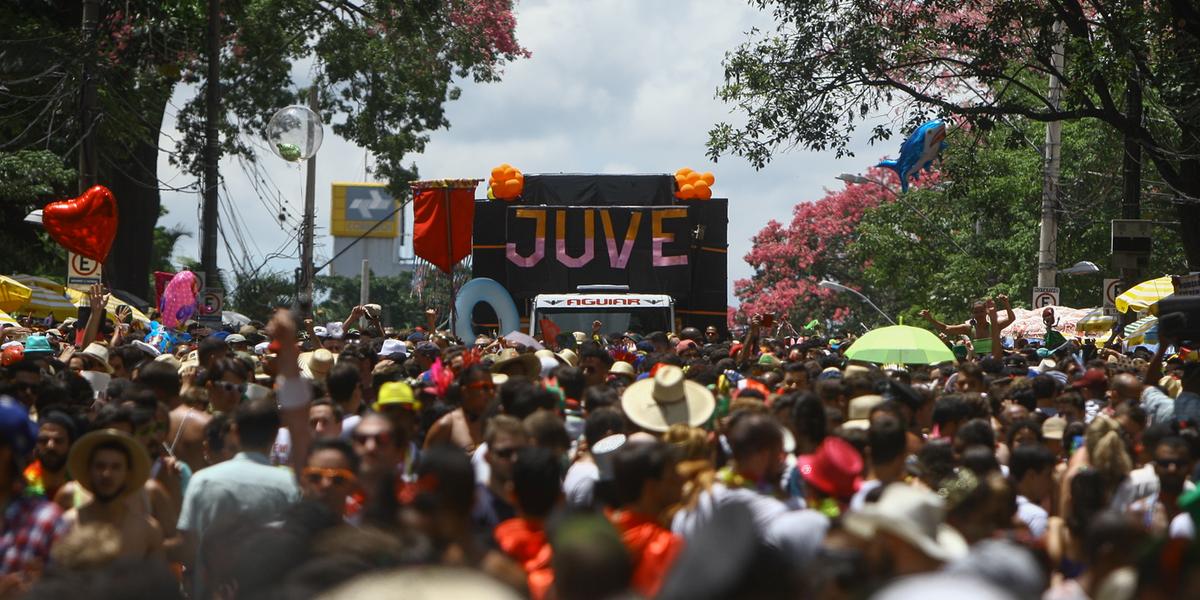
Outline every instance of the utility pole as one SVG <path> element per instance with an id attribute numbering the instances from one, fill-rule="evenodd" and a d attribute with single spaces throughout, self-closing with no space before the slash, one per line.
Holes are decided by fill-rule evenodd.
<path id="1" fill-rule="evenodd" d="M 97 159 L 95 138 L 92 132 L 95 120 L 96 88 L 93 71 L 93 57 L 91 52 L 94 47 L 95 32 L 98 19 L 98 0 L 84 0 L 82 4 L 82 23 L 81 27 L 86 55 L 84 59 L 80 95 L 80 129 L 81 141 L 79 151 L 78 192 L 81 194 L 94 185 L 97 179 Z"/>
<path id="2" fill-rule="evenodd" d="M 1055 211 L 1058 195 L 1061 142 L 1061 121 L 1055 120 L 1047 123 L 1044 156 L 1043 189 L 1039 243 L 1037 287 L 1055 287 L 1057 255 L 1057 217 Z M 1056 112 L 1061 106 L 1062 83 L 1057 74 L 1063 71 L 1065 63 L 1065 49 L 1061 40 L 1064 24 L 1060 21 L 1055 21 L 1053 31 L 1056 41 L 1052 51 L 1051 63 L 1055 72 L 1050 75 L 1048 95 L 1049 102 Z"/>
<path id="3" fill-rule="evenodd" d="M 1125 133 L 1124 138 L 1122 219 L 1140 219 L 1141 168 L 1142 164 L 1142 148 L 1135 136 Z M 1140 127 L 1143 119 L 1142 89 L 1138 75 L 1135 71 L 1129 76 L 1125 95 L 1127 118 L 1130 122 Z"/>
<path id="4" fill-rule="evenodd" d="M 219 138 L 220 110 L 220 0 L 208 0 L 208 30 L 207 35 L 208 57 L 206 91 L 206 138 L 203 186 L 201 262 L 206 278 L 205 286 L 210 287 L 220 287 L 217 253 L 219 220 L 218 205 L 219 175 L 218 163 L 220 156 Z"/>
<path id="5" fill-rule="evenodd" d="M 315 153 L 307 160 L 306 173 L 305 204 L 302 227 L 300 277 L 299 285 L 298 302 L 301 315 L 305 317 L 311 317 L 313 301 L 313 284 L 314 272 L 313 249 L 314 242 L 313 238 L 314 218 L 316 160 Z M 319 113 L 316 80 L 309 89 L 309 106 L 315 113 Z M 307 133 L 308 139 L 312 139 L 312 130 Z M 313 124 L 309 122 L 308 127 L 312 128 Z"/>

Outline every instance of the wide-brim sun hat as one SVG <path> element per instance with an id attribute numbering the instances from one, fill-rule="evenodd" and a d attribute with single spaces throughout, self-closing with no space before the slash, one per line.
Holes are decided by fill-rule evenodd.
<path id="1" fill-rule="evenodd" d="M 114 429 L 105 429 L 88 433 L 72 444 L 68 458 L 68 472 L 77 483 L 90 492 L 94 490 L 90 477 L 90 459 L 95 448 L 100 445 L 110 443 L 120 444 L 126 451 L 130 461 L 124 489 L 117 498 L 124 498 L 141 490 L 149 478 L 151 466 L 151 461 L 145 448 L 132 437 L 121 431 Z"/>
<path id="2" fill-rule="evenodd" d="M 493 363 L 490 369 L 492 373 L 501 373 L 511 376 L 521 376 L 534 381 L 539 380 L 542 369 L 542 363 L 538 356 L 532 353 L 519 353 L 513 349 L 505 349 L 501 354 L 499 360 Z"/>
<path id="3" fill-rule="evenodd" d="M 693 427 L 703 426 L 711 417 L 716 407 L 715 397 L 707 388 L 696 382 L 685 379 L 681 368 L 671 365 L 664 365 L 659 367 L 654 376 L 631 384 L 622 395 L 621 402 L 625 414 L 638 426 L 648 431 L 665 432 L 671 425 L 683 423 Z"/>
<path id="4" fill-rule="evenodd" d="M 969 550 L 967 542 L 953 527 L 945 523 L 945 505 L 943 499 L 935 493 L 901 483 L 894 483 L 886 487 L 879 500 L 845 516 L 843 522 L 847 530 L 860 537 L 869 540 L 881 529 L 902 539 L 932 559 L 947 562 L 966 556 Z"/>

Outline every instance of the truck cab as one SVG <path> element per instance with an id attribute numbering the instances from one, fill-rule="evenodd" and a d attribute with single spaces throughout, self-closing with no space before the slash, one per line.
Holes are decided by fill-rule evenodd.
<path id="1" fill-rule="evenodd" d="M 533 298 L 530 313 L 530 335 L 537 337 L 541 319 L 546 319 L 552 322 L 564 333 L 579 331 L 591 333 L 593 322 L 599 320 L 602 324 L 601 332 L 605 335 L 620 334 L 629 331 L 645 334 L 655 331 L 673 331 L 675 321 L 674 300 L 670 295 L 629 293 L 627 286 L 579 286 L 577 293 L 549 294 L 539 294 Z"/>

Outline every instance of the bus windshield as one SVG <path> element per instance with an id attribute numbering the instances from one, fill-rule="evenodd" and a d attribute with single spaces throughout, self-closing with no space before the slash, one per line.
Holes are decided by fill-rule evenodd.
<path id="1" fill-rule="evenodd" d="M 584 310 L 557 308 L 537 308 L 537 318 L 531 321 L 537 335 L 538 319 L 549 319 L 565 333 L 578 331 L 591 333 L 593 321 L 599 320 L 602 324 L 601 332 L 607 336 L 629 332 L 635 332 L 643 335 L 655 331 L 671 331 L 670 314 L 669 308 L 661 307 L 633 308 L 629 307 L 610 308 L 590 308 Z"/>

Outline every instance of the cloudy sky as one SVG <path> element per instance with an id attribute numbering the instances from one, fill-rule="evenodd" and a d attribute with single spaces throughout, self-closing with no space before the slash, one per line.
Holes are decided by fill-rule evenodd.
<path id="1" fill-rule="evenodd" d="M 826 189 L 843 185 L 833 177 L 842 172 L 860 172 L 897 144 L 870 147 L 861 133 L 852 147 L 858 157 L 837 161 L 832 154 L 795 151 L 779 155 L 769 167 L 757 172 L 741 158 L 724 157 L 715 165 L 704 157 L 708 130 L 714 123 L 739 119 L 714 94 L 722 79 L 724 53 L 746 39 L 752 28 L 771 28 L 769 15 L 752 8 L 743 0 L 668 1 L 612 0 L 565 2 L 559 0 L 519 0 L 517 38 L 534 56 L 507 66 L 502 82 L 482 85 L 464 82 L 462 98 L 446 106 L 451 128 L 434 133 L 425 154 L 413 156 L 423 178 L 486 177 L 492 167 L 506 161 L 526 172 L 666 173 L 684 166 L 715 173 L 714 194 L 730 198 L 729 284 L 752 273 L 742 258 L 750 247 L 750 237 L 772 218 L 787 222 L 794 204 L 819 198 Z M 278 208 L 259 200 L 248 176 L 235 160 L 222 161 L 222 174 L 257 267 L 265 255 L 281 247 L 288 256 L 271 260 L 264 269 L 291 272 L 297 264 L 293 227 L 276 227 Z M 318 265 L 331 254 L 332 238 L 327 236 L 331 181 L 363 181 L 368 159 L 363 150 L 327 132 L 318 157 L 316 211 Z M 198 256 L 198 193 L 164 192 L 164 203 L 171 213 L 161 221 L 180 225 L 194 234 L 177 249 L 180 255 Z M 283 191 L 288 211 L 295 217 L 303 210 L 303 171 L 269 155 L 261 163 L 265 175 Z M 163 158 L 159 177 L 175 186 L 188 185 L 190 177 L 169 166 Z M 180 107 L 195 90 L 180 87 L 172 104 Z M 224 246 L 219 255 L 223 269 L 232 264 Z M 303 70 L 297 70 L 297 88 L 305 84 Z M 174 124 L 170 113 L 164 129 Z"/>

